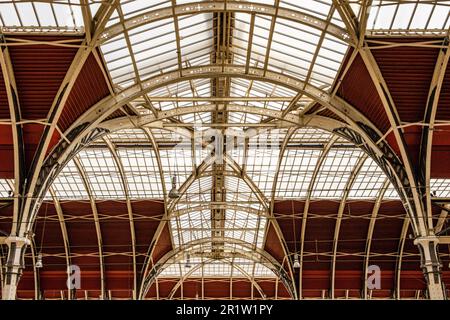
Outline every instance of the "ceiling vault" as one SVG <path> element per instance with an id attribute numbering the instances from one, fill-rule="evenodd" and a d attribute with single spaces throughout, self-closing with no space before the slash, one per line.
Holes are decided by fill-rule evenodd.
<path id="1" fill-rule="evenodd" d="M 22 281 L 34 283 L 28 295 L 40 300 L 51 296 L 45 282 L 53 269 L 69 278 L 72 264 L 85 260 L 99 290 L 84 290 L 85 300 L 93 293 L 102 300 L 121 297 L 110 277 L 117 270 L 117 279 L 126 279 L 129 299 L 194 299 L 209 299 L 209 287 L 219 280 L 229 283 L 223 298 L 237 299 L 245 281 L 251 299 L 306 299 L 320 290 L 320 298 L 372 299 L 378 295 L 398 299 L 412 296 L 405 280 L 416 271 L 424 275 L 428 291 L 415 290 L 414 298 L 446 299 L 448 279 L 448 242 L 448 177 L 433 174 L 436 152 L 447 147 L 447 119 L 450 21 L 449 6 L 438 1 L 318 1 L 273 0 L 269 5 L 256 1 L 129 1 L 107 0 L 97 4 L 82 0 L 78 3 L 16 1 L 0 6 L 0 155 L 10 155 L 9 168 L 0 164 L 0 224 L 10 224 L 10 230 L 1 230 L 0 245 L 9 247 L 7 257 L 0 256 L 2 299 L 14 299 L 25 292 L 17 287 L 26 263 L 32 267 Z M 367 281 L 371 264 L 392 264 L 391 289 L 370 290 Z M 426 90 L 419 119 L 404 122 L 405 104 L 403 95 L 409 90 Z M 77 223 L 91 223 L 93 247 L 84 252 L 76 246 Z M 352 205 L 367 209 L 352 220 L 356 229 L 365 225 L 363 239 L 352 239 L 345 220 Z M 113 233 L 114 241 L 124 242 L 121 253 L 108 248 L 112 233 L 108 224 L 116 219 L 127 223 L 126 242 L 121 232 Z M 58 237 L 43 237 L 42 203 L 52 208 L 51 222 L 57 224 Z M 341 288 L 342 266 L 352 265 L 360 289 Z M 422 89 L 401 70 L 408 61 L 417 73 L 433 64 L 417 81 L 430 82 Z M 84 293 L 66 287 L 57 294 L 62 299 L 78 299 Z M 263 146 L 262 138 L 268 133 L 272 142 L 277 132 L 276 150 Z M 328 270 L 314 269 L 313 257 L 324 257 Z M 395 75 L 384 69 L 391 61 L 400 62 Z M 66 207 L 66 201 L 89 212 L 81 215 Z M 390 54 L 400 47 L 409 53 L 398 59 Z M 344 241 L 365 242 L 356 251 Z M 51 269 L 39 268 L 42 252 Z M 384 231 L 380 220 L 396 218 Z M 34 242 L 34 231 L 43 238 L 41 245 Z M 317 242 L 315 251 L 308 246 L 311 236 Z M 379 241 L 391 242 L 379 252 Z M 323 276 L 328 284 L 316 290 Z M 96 168 L 89 157 L 91 150 L 95 154 Z M 127 263 L 119 262 L 116 256 L 128 257 Z M 395 239 L 388 235 L 393 229 L 398 230 Z M 322 237 L 331 224 L 329 238 Z M 416 64 L 410 56 L 421 55 Z M 318 240 L 332 245 L 319 247 Z M 40 66 L 39 58 L 50 60 Z M 171 179 L 177 180 L 169 193 Z"/>

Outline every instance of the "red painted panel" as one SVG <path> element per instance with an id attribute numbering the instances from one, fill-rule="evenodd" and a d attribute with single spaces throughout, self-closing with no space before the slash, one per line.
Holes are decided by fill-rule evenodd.
<path id="1" fill-rule="evenodd" d="M 10 54 L 15 76 L 20 100 L 22 119 L 43 119 L 47 118 L 48 113 L 55 98 L 58 90 L 67 72 L 78 49 L 75 47 L 66 47 L 41 44 L 35 45 L 10 46 Z M 27 39 L 46 41 L 57 40 L 61 38 L 49 37 L 44 38 L 40 37 L 27 37 Z M 65 36 L 65 40 L 71 39 Z"/>
<path id="2" fill-rule="evenodd" d="M 372 52 L 390 91 L 392 97 L 396 106 L 401 121 L 410 122 L 415 122 L 423 120 L 429 88 L 439 50 L 438 48 L 405 46 L 394 47 L 374 50 Z M 416 41 L 419 39 L 397 39 L 398 42 L 411 42 Z"/>
<path id="3" fill-rule="evenodd" d="M 361 57 L 358 55 L 353 62 L 339 87 L 337 94 L 351 104 L 363 114 L 383 132 L 387 131 L 390 125 L 379 96 L 368 71 Z"/>
<path id="4" fill-rule="evenodd" d="M 93 105 L 109 94 L 108 86 L 101 70 L 94 56 L 91 54 L 86 61 L 72 89 L 59 120 L 58 124 L 63 132 L 66 131 L 71 124 Z"/>

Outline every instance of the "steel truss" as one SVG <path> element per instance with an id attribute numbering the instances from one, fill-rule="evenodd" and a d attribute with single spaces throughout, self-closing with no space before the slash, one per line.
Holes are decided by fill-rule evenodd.
<path id="1" fill-rule="evenodd" d="M 96 16 L 91 18 L 87 0 L 82 0 L 85 37 L 79 48 L 51 106 L 46 125 L 35 156 L 29 178 L 25 185 L 24 155 L 19 98 L 8 50 L 9 43 L 1 43 L 0 62 L 8 98 L 14 146 L 14 221 L 10 236 L 5 241 L 9 247 L 3 291 L 3 299 L 14 299 L 17 285 L 23 268 L 23 259 L 27 246 L 31 244 L 30 231 L 35 221 L 38 210 L 48 189 L 54 200 L 64 240 L 66 263 L 70 264 L 70 248 L 62 210 L 51 184 L 67 162 L 74 158 L 89 195 L 96 228 L 101 269 L 102 296 L 106 294 L 101 235 L 95 201 L 76 154 L 97 139 L 104 138 L 119 170 L 125 191 L 133 245 L 133 262 L 136 258 L 132 208 L 123 167 L 113 145 L 104 135 L 117 130 L 137 127 L 144 128 L 155 151 L 165 194 L 164 177 L 159 152 L 150 128 L 164 128 L 176 116 L 202 112 L 216 112 L 218 104 L 196 105 L 201 100 L 223 102 L 227 111 L 254 114 L 271 118 L 270 123 L 280 128 L 288 128 L 291 134 L 299 127 L 310 126 L 328 130 L 335 135 L 324 148 L 310 184 L 303 219 L 301 240 L 304 238 L 309 204 L 315 180 L 325 156 L 340 135 L 360 147 L 378 163 L 400 195 L 408 215 L 404 223 L 399 248 L 399 258 L 397 262 L 396 295 L 400 297 L 400 276 L 403 248 L 408 227 L 411 222 L 422 258 L 422 266 L 428 285 L 429 296 L 433 299 L 445 298 L 440 276 L 440 266 L 437 250 L 438 239 L 435 235 L 439 230 L 446 213 L 434 229 L 431 213 L 431 198 L 429 192 L 432 142 L 438 99 L 449 58 L 448 39 L 438 44 L 432 41 L 408 44 L 415 46 L 438 46 L 440 50 L 428 96 L 422 138 L 420 174 L 417 179 L 411 163 L 393 98 L 371 51 L 396 44 L 367 39 L 367 21 L 372 1 L 362 0 L 359 17 L 355 14 L 347 1 L 335 0 L 326 21 L 309 14 L 280 7 L 278 1 L 272 6 L 249 2 L 228 1 L 222 2 L 209 1 L 177 5 L 174 0 L 171 7 L 148 11 L 125 20 L 118 1 L 113 0 L 102 3 Z M 331 94 L 310 83 L 311 68 L 305 81 L 267 69 L 276 18 L 287 19 L 322 31 L 321 41 L 327 33 L 354 47 L 353 59 L 360 54 L 380 96 L 400 151 L 400 159 L 382 137 L 382 133 L 363 115 L 349 104 L 335 95 L 336 89 Z M 176 32 L 178 70 L 141 80 L 133 60 L 137 82 L 134 86 L 115 92 L 93 106 L 70 127 L 59 144 L 46 157 L 46 153 L 64 105 L 85 62 L 91 53 L 100 61 L 96 47 L 133 29 L 166 18 L 173 18 Z M 214 64 L 183 68 L 180 53 L 180 38 L 178 20 L 182 16 L 210 12 L 220 14 L 249 13 L 251 18 L 249 35 L 253 33 L 256 14 L 272 17 L 264 66 L 260 68 L 250 66 L 250 53 L 253 43 L 248 42 L 246 65 L 233 65 L 223 59 L 218 59 Z M 158 112 L 151 102 L 167 100 L 178 102 L 184 98 L 162 97 L 153 99 L 147 95 L 152 90 L 183 81 L 189 81 L 194 94 L 193 79 L 212 78 L 217 83 L 225 79 L 238 78 L 266 82 L 293 90 L 297 93 L 284 112 L 236 104 L 235 98 L 215 96 L 208 98 L 195 97 L 186 99 L 193 102 L 193 106 Z M 162 221 L 149 248 L 149 254 L 139 281 L 134 262 L 134 297 L 144 297 L 151 283 L 164 265 L 164 260 L 151 262 L 151 253 L 165 225 Z M 234 175 L 243 179 L 265 207 L 268 216 L 272 217 L 276 182 L 275 178 L 271 198 L 267 200 L 246 172 L 246 163 L 242 167 L 229 158 L 225 158 Z M 104 121 L 114 112 L 142 97 L 153 113 L 146 116 L 133 116 Z M 334 237 L 331 269 L 335 269 L 341 219 L 350 187 L 365 159 L 366 154 L 352 173 L 338 212 Z M 265 257 L 271 264 L 294 298 L 297 294 L 290 264 L 288 273 L 269 257 Z M 378 210 L 385 191 L 381 191 L 372 212 L 366 246 L 364 269 L 367 273 L 371 241 Z M 193 174 L 179 190 L 183 194 L 188 188 L 215 161 L 212 156 L 205 162 L 194 166 Z M 306 114 L 315 102 L 330 110 L 346 122 Z M 165 198 L 165 219 L 174 214 L 182 214 L 203 206 L 190 208 L 183 212 L 174 210 L 176 203 Z M 345 29 L 330 22 L 333 10 L 337 10 L 345 24 Z M 303 95 L 314 101 L 298 114 L 297 103 Z M 106 27 L 108 20 L 116 8 L 121 18 L 119 23 Z M 211 205 L 207 208 L 223 210 L 234 205 Z M 277 165 L 279 169 L 284 149 L 289 140 L 287 135 Z M 302 271 L 301 267 L 298 297 L 302 298 Z M 271 101 L 282 100 L 286 97 L 267 97 L 259 100 Z M 281 241 L 285 245 L 279 226 L 272 222 Z M 335 272 L 331 280 L 331 296 L 334 297 Z M 376 33 L 395 35 L 398 31 L 392 29 Z M 304 250 L 301 242 L 300 262 L 303 267 Z M 228 56 L 232 44 L 230 40 L 225 50 Z M 29 32 L 27 28 L 20 27 L 14 31 Z M 362 297 L 367 298 L 369 293 L 365 289 Z M 318 48 L 314 55 L 314 61 L 318 54 Z M 239 99 L 248 102 L 249 97 Z M 6 32 L 13 30 L 2 28 Z"/>

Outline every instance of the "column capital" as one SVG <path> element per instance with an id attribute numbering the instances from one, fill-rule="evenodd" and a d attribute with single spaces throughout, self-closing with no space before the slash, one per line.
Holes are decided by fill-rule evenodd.
<path id="1" fill-rule="evenodd" d="M 430 235 L 426 236 L 419 236 L 414 239 L 414 244 L 423 246 L 429 244 L 429 243 L 433 243 L 438 244 L 439 242 L 439 238 L 435 235 Z"/>
<path id="2" fill-rule="evenodd" d="M 31 243 L 30 239 L 27 237 L 13 236 L 11 235 L 6 238 L 5 237 L 4 243 L 8 245 L 9 246 L 13 243 L 20 247 L 28 245 L 32 244 Z"/>

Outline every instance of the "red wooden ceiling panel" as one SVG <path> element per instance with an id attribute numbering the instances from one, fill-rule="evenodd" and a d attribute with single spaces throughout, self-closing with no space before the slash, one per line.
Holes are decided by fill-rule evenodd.
<path id="1" fill-rule="evenodd" d="M 93 105 L 109 94 L 109 89 L 103 74 L 93 54 L 91 54 L 87 59 L 70 93 L 59 120 L 58 124 L 63 132 L 78 118 Z"/>
<path id="2" fill-rule="evenodd" d="M 46 119 L 48 114 L 57 92 L 69 68 L 78 49 L 75 47 L 67 47 L 43 44 L 34 44 L 30 45 L 10 46 L 10 54 L 16 81 L 21 109 L 21 114 L 23 119 Z M 45 41 L 51 41 L 60 40 L 62 37 L 26 37 L 30 40 Z M 61 39 L 78 39 L 75 37 L 65 37 Z"/>

